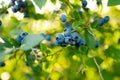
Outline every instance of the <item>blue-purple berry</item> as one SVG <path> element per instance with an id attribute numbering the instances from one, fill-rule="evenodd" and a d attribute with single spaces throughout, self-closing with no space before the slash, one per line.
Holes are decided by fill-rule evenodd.
<path id="1" fill-rule="evenodd" d="M 105 24 L 106 23 L 110 20 L 110 17 L 109 16 L 105 16 L 103 19 Z"/>
<path id="2" fill-rule="evenodd" d="M 66 22 L 67 17 L 65 16 L 67 15 L 63 14 L 60 16 L 60 20 L 63 22 Z"/>
<path id="3" fill-rule="evenodd" d="M 48 41 L 51 41 L 51 37 L 52 36 L 48 35 L 44 38 Z"/>
<path id="4" fill-rule="evenodd" d="M 0 67 L 4 67 L 5 65 L 5 63 L 4 62 L 0 62 Z"/>

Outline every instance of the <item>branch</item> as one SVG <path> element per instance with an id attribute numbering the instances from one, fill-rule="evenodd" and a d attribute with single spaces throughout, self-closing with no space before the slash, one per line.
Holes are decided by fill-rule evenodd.
<path id="1" fill-rule="evenodd" d="M 97 62 L 95 57 L 93 57 L 94 62 L 96 65 L 100 76 L 101 80 L 105 80 L 104 79 L 101 72 L 100 68 Z"/>

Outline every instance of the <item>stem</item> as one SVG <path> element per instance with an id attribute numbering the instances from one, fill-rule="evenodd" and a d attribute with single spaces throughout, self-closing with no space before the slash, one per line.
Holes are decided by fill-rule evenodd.
<path id="1" fill-rule="evenodd" d="M 104 79 L 101 72 L 100 68 L 97 62 L 95 57 L 93 57 L 94 62 L 96 65 L 100 76 L 101 80 L 105 80 Z"/>

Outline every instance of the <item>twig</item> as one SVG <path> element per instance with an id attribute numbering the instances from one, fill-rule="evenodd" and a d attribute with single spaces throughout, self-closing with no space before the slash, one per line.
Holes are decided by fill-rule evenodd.
<path id="1" fill-rule="evenodd" d="M 93 57 L 94 62 L 96 65 L 100 76 L 101 80 L 105 80 L 104 79 L 101 72 L 100 68 L 97 62 L 95 57 Z"/>

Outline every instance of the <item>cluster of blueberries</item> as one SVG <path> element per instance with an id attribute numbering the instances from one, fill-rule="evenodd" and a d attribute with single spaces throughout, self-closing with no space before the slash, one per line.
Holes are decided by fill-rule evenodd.
<path id="1" fill-rule="evenodd" d="M 72 33 L 73 29 L 71 26 L 67 21 L 66 23 L 67 19 L 67 18 L 65 14 L 63 14 L 60 16 L 60 20 L 65 23 L 64 24 L 65 29 L 63 33 L 64 34 L 58 33 L 56 35 L 55 45 L 63 47 L 67 46 L 69 44 L 73 46 L 79 47 L 80 46 L 85 45 L 85 41 L 82 37 L 81 39 L 79 35 L 77 32 L 73 32 Z"/>
<path id="2" fill-rule="evenodd" d="M 18 35 L 15 39 L 19 44 L 20 46 L 22 42 L 26 35 L 27 37 L 28 33 L 26 32 L 22 32 L 22 33 Z"/>
<path id="3" fill-rule="evenodd" d="M 110 17 L 109 16 L 105 16 L 105 17 L 98 20 L 98 26 L 102 26 L 105 22 L 106 24 L 110 19 Z"/>
<path id="4" fill-rule="evenodd" d="M 26 6 L 27 6 L 27 2 L 20 0 L 11 0 L 10 5 L 11 7 L 12 5 L 12 10 L 15 14 L 17 11 L 24 12 L 24 18 L 25 17 L 27 17 L 26 11 L 25 13 L 24 11 Z"/>

